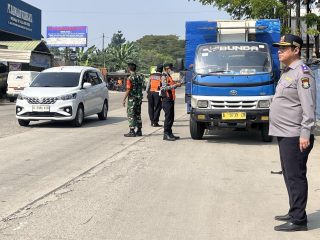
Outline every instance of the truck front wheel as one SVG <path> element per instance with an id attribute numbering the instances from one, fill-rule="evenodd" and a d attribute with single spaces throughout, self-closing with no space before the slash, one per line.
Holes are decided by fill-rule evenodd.
<path id="1" fill-rule="evenodd" d="M 190 130 L 191 138 L 195 140 L 201 140 L 203 136 L 205 128 L 204 123 L 202 123 L 195 121 L 190 115 Z"/>
<path id="2" fill-rule="evenodd" d="M 265 123 L 261 125 L 261 132 L 262 140 L 265 142 L 271 142 L 273 141 L 273 137 L 268 134 L 269 130 L 269 124 L 267 123 Z"/>

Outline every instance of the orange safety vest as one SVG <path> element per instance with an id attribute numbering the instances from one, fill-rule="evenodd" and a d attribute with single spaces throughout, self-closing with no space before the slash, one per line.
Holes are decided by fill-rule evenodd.
<path id="1" fill-rule="evenodd" d="M 162 75 L 161 73 L 154 73 L 150 75 L 150 90 L 151 92 L 155 92 L 160 90 L 161 83 L 161 79 Z"/>
<path id="2" fill-rule="evenodd" d="M 175 90 L 176 89 L 170 89 L 172 90 L 167 90 L 166 93 L 166 97 L 171 100 L 175 100 L 176 99 Z M 171 86 L 175 84 L 171 76 L 169 75 L 167 75 L 167 85 Z"/>

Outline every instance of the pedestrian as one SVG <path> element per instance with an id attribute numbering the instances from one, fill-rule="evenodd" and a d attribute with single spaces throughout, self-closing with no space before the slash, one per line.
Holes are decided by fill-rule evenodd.
<path id="1" fill-rule="evenodd" d="M 156 70 L 156 72 L 151 74 L 147 86 L 146 90 L 148 94 L 147 96 L 148 98 L 148 109 L 149 117 L 151 122 L 151 126 L 156 127 L 162 127 L 159 123 L 160 113 L 162 108 L 161 97 L 159 94 L 161 85 L 161 80 L 163 68 L 163 64 L 158 64 Z"/>
<path id="2" fill-rule="evenodd" d="M 126 89 L 125 95 L 123 100 L 123 104 L 124 108 L 126 104 L 126 99 L 128 99 L 127 102 L 127 116 L 128 118 L 130 131 L 126 134 L 123 135 L 126 137 L 131 137 L 142 136 L 142 126 L 141 113 L 141 109 L 143 94 L 142 95 L 143 81 L 144 81 L 141 75 L 137 74 L 136 71 L 137 66 L 133 63 L 129 63 L 128 66 L 128 70 L 130 73 L 130 75 L 127 80 Z M 137 131 L 135 133 L 135 129 L 136 127 Z"/>
<path id="3" fill-rule="evenodd" d="M 299 37 L 291 34 L 282 35 L 280 42 L 272 44 L 279 48 L 278 53 L 279 59 L 285 66 L 283 72 L 276 88 L 276 92 L 270 107 L 270 120 L 269 135 L 277 137 L 279 148 L 282 171 L 289 198 L 289 210 L 287 214 L 275 217 L 276 220 L 287 222 L 273 228 L 277 231 L 307 231 L 307 220 L 306 209 L 308 193 L 308 184 L 306 175 L 307 171 L 307 164 L 308 156 L 313 147 L 314 141 L 313 131 L 315 127 L 316 105 L 316 84 L 314 76 L 311 70 L 301 61 L 301 49 L 304 41 Z"/>
<path id="4" fill-rule="evenodd" d="M 175 136 L 173 135 L 172 128 L 174 121 L 174 102 L 176 97 L 175 92 L 176 88 L 181 86 L 183 84 L 179 83 L 175 83 L 172 78 L 170 74 L 172 70 L 173 66 L 173 64 L 169 63 L 165 63 L 164 66 L 164 71 L 162 75 L 161 82 L 162 107 L 165 113 L 164 128 L 164 133 L 163 140 L 171 141 L 175 141 L 181 137 Z"/>

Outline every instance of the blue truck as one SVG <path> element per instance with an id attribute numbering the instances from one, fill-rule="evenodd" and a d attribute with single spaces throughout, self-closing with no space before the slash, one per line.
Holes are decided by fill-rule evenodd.
<path id="1" fill-rule="evenodd" d="M 222 128 L 226 127 L 238 129 L 249 128 L 258 128 L 261 132 L 262 140 L 266 142 L 272 142 L 272 137 L 268 135 L 269 121 L 269 106 L 275 91 L 275 87 L 280 75 L 280 65 L 276 49 L 271 44 L 280 41 L 280 21 L 276 19 L 257 20 L 203 21 L 194 21 L 186 22 L 185 79 L 186 87 L 185 98 L 187 105 L 187 110 L 190 115 L 190 132 L 192 139 L 201 140 L 206 129 Z"/>

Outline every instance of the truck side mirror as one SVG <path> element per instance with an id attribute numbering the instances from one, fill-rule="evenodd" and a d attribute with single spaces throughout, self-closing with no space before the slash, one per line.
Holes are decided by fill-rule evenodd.
<path id="1" fill-rule="evenodd" d="M 184 62 L 183 58 L 179 58 L 175 61 L 177 62 L 178 71 L 183 71 L 184 69 Z"/>

